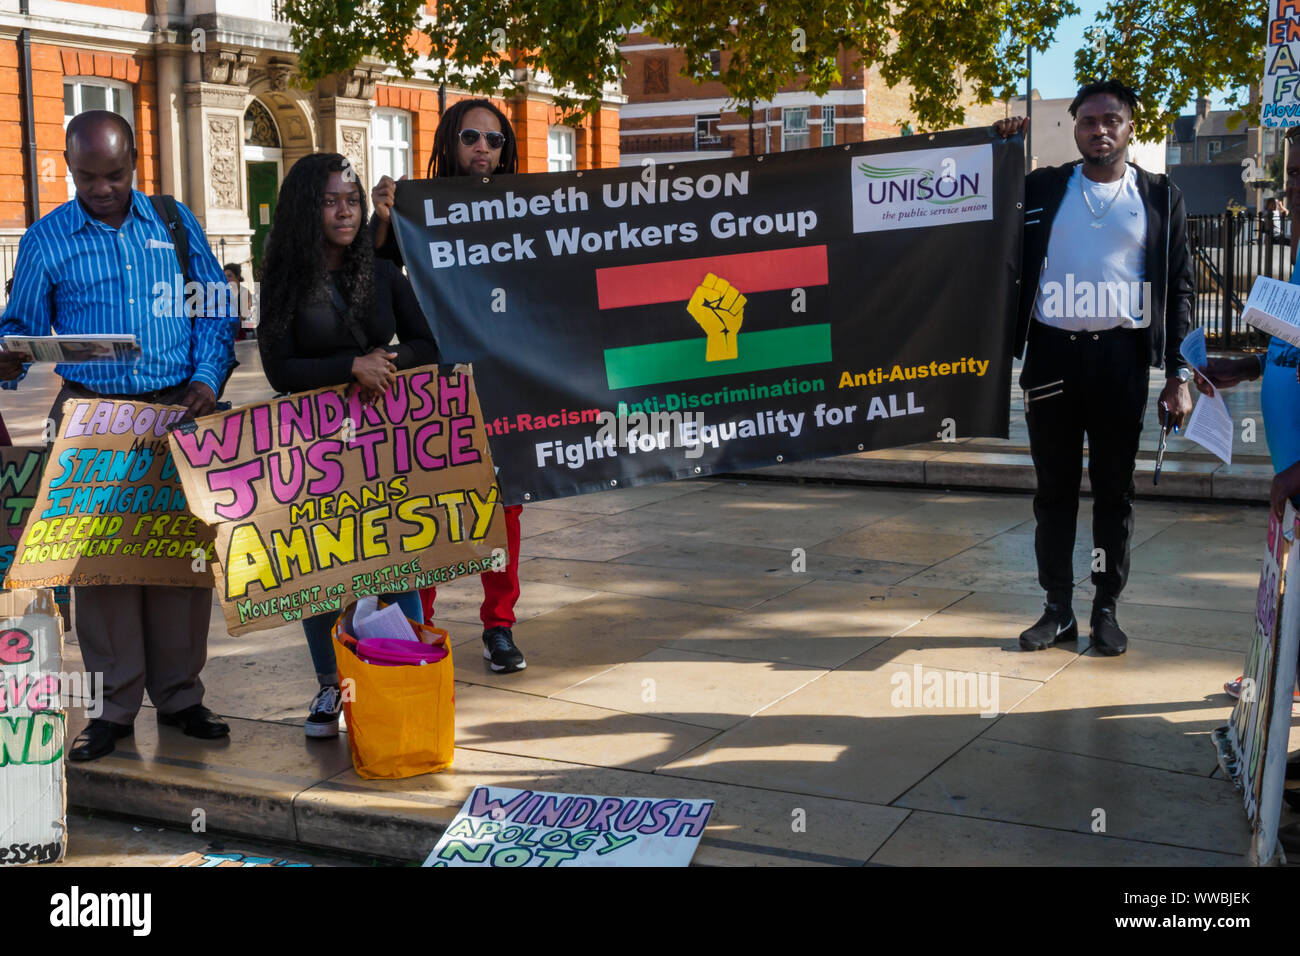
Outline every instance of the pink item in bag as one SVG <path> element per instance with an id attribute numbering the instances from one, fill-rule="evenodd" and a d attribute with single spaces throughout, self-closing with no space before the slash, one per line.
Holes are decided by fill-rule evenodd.
<path id="1" fill-rule="evenodd" d="M 380 666 L 391 666 L 418 665 L 438 662 L 445 658 L 448 653 L 444 646 L 428 645 L 418 641 L 389 638 L 371 638 L 358 641 L 356 651 L 357 656 L 368 663 Z"/>

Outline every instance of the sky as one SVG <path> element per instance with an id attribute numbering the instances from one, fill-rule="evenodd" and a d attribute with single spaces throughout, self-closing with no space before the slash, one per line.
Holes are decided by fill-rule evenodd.
<path id="1" fill-rule="evenodd" d="M 1094 24 L 1098 14 L 1106 6 L 1106 0 L 1073 0 L 1080 9 L 1080 14 L 1063 20 L 1056 30 L 1056 41 L 1047 52 L 1034 51 L 1032 82 L 1043 98 L 1073 97 L 1078 88 L 1074 78 L 1074 53 L 1084 42 L 1084 31 Z M 1219 91 L 1211 94 L 1211 109 L 1227 109 L 1227 91 Z M 1194 103 L 1185 104 L 1184 113 L 1194 112 Z"/>

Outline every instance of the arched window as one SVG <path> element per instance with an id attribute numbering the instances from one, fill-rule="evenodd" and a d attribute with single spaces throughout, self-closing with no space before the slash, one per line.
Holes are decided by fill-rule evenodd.
<path id="1" fill-rule="evenodd" d="M 277 127 L 269 111 L 258 100 L 253 100 L 245 111 L 244 122 L 245 145 L 267 148 L 281 148 L 281 142 Z"/>

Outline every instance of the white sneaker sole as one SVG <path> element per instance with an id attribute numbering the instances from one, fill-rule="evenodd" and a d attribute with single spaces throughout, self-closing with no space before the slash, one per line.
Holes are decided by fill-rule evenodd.
<path id="1" fill-rule="evenodd" d="M 339 732 L 339 722 L 337 719 L 327 723 L 319 723 L 307 722 L 305 725 L 305 733 L 308 738 L 325 738 L 338 736 Z"/>
<path id="2" fill-rule="evenodd" d="M 490 651 L 485 646 L 483 655 L 484 659 L 488 662 L 491 670 L 497 673 L 522 671 L 527 668 L 526 661 L 521 662 L 517 667 L 509 669 L 502 665 L 498 665 L 492 661 Z"/>

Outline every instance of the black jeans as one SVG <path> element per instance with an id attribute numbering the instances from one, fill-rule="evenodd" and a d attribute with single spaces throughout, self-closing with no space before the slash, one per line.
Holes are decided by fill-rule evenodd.
<path id="1" fill-rule="evenodd" d="M 1092 494 L 1094 549 L 1101 549 L 1100 569 L 1092 572 L 1097 604 L 1113 606 L 1125 586 L 1129 570 L 1129 543 L 1133 529 L 1134 467 L 1147 396 L 1150 370 L 1143 331 L 1119 328 L 1101 332 L 1064 332 L 1034 321 L 1020 383 L 1025 392 L 1025 406 L 1031 452 L 1037 476 L 1034 511 L 1037 522 L 1035 544 L 1039 580 L 1050 602 L 1070 604 L 1074 578 L 1072 562 L 1082 469 L 1083 438 L 1087 436 Z"/>

